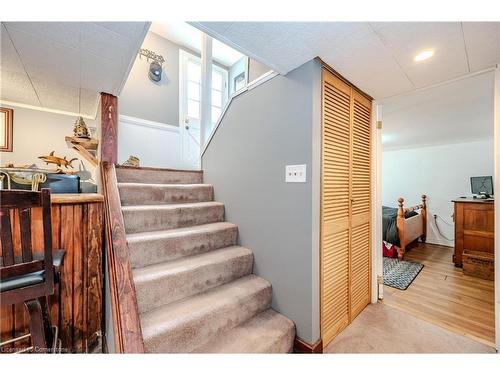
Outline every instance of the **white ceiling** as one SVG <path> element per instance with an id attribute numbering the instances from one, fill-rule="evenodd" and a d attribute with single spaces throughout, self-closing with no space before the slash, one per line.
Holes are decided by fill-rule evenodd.
<path id="1" fill-rule="evenodd" d="M 387 99 L 382 101 L 382 117 L 383 121 L 382 138 L 384 150 L 390 150 L 447 143 L 456 143 L 488 138 L 493 139 L 493 108 L 494 86 L 494 72 L 485 73 L 462 79 L 435 87 L 420 90 L 409 94 Z"/>
<path id="2" fill-rule="evenodd" d="M 455 78 L 493 66 L 500 61 L 500 23 L 496 22 L 463 23 L 458 22 L 275 22 L 193 22 L 192 24 L 216 38 L 231 45 L 243 53 L 260 61 L 283 75 L 317 56 L 318 56 L 361 89 L 376 99 L 385 98 Z M 418 52 L 428 48 L 436 50 L 433 58 L 419 63 L 414 62 L 413 58 Z"/>
<path id="3" fill-rule="evenodd" d="M 198 52 L 201 51 L 202 33 L 201 31 L 185 22 L 179 21 L 164 21 L 160 22 L 152 22 L 150 30 L 164 38 L 177 44 Z M 213 40 L 212 51 L 212 55 L 214 60 L 228 67 L 230 67 L 244 56 L 243 54 L 227 45 L 217 40 Z"/>
<path id="4" fill-rule="evenodd" d="M 69 112 L 78 113 L 90 117 L 95 117 L 100 91 L 119 95 L 149 27 L 148 22 L 1 22 L 0 85 L 0 100 Z M 81 105 L 78 104 L 81 96 Z"/>

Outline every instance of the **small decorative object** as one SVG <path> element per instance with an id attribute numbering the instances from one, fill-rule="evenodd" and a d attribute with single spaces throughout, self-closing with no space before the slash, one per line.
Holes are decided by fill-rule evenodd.
<path id="1" fill-rule="evenodd" d="M 162 66 L 156 61 L 153 61 L 150 65 L 149 71 L 148 75 L 151 80 L 155 82 L 159 82 L 161 79 L 162 70 Z"/>
<path id="2" fill-rule="evenodd" d="M 89 132 L 82 116 L 79 116 L 75 122 L 73 132 L 75 137 L 81 138 L 90 139 L 90 134 Z"/>
<path id="3" fill-rule="evenodd" d="M 144 56 L 148 59 L 146 61 L 153 60 L 149 68 L 148 76 L 153 82 L 157 82 L 161 81 L 162 69 L 162 65 L 165 61 L 164 57 L 150 50 L 146 49 L 140 49 L 139 56 Z"/>
<path id="4" fill-rule="evenodd" d="M 13 152 L 13 109 L 6 108 L 0 107 L 0 151 L 5 152 Z"/>
<path id="5" fill-rule="evenodd" d="M 68 167 L 72 168 L 74 167 L 70 164 L 74 161 L 79 159 L 75 158 L 68 160 L 67 161 L 66 156 L 63 158 L 54 155 L 54 151 L 52 151 L 49 155 L 41 156 L 39 156 L 39 160 L 40 159 L 48 164 L 54 164 L 60 167 L 62 166 L 68 168 Z"/>
<path id="6" fill-rule="evenodd" d="M 130 155 L 128 159 L 121 165 L 126 166 L 139 167 L 140 163 L 139 158 L 135 157 L 137 156 Z"/>

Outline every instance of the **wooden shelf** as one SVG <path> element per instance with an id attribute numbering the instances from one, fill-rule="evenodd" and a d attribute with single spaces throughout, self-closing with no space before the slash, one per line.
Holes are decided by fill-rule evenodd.
<path id="1" fill-rule="evenodd" d="M 66 136 L 65 139 L 67 143 L 69 148 L 76 150 L 80 155 L 94 166 L 98 166 L 98 160 L 96 156 L 97 149 L 99 142 L 98 140 L 93 138 L 89 139 L 81 138 Z"/>
<path id="2" fill-rule="evenodd" d="M 91 138 L 90 139 L 74 137 L 66 136 L 65 138 L 66 142 L 69 142 L 73 144 L 78 144 L 84 147 L 85 149 L 90 150 L 97 150 L 97 149 L 99 142 L 97 139 Z"/>

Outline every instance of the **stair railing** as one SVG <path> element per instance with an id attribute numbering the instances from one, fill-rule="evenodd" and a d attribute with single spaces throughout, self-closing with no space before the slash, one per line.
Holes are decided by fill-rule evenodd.
<path id="1" fill-rule="evenodd" d="M 128 248 L 116 176 L 115 165 L 108 162 L 101 162 L 101 175 L 105 204 L 105 235 L 106 261 L 108 274 L 112 320 L 115 353 L 144 353 L 144 346 L 141 328 L 135 288 Z"/>

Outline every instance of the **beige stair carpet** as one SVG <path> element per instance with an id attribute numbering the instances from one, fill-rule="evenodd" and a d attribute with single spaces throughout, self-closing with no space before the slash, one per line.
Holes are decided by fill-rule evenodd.
<path id="1" fill-rule="evenodd" d="M 202 171 L 182 171 L 145 168 L 117 167 L 117 175 L 120 198 L 129 249 L 145 347 L 147 352 L 162 353 L 214 352 L 225 353 L 284 353 L 292 351 L 295 334 L 295 327 L 292 321 L 271 309 L 272 288 L 269 282 L 252 274 L 253 258 L 252 250 L 237 245 L 237 226 L 231 223 L 224 222 L 224 204 L 214 201 L 214 187 L 203 183 Z"/>

